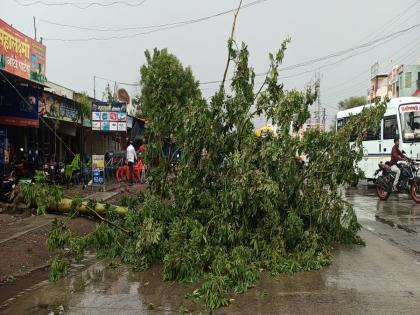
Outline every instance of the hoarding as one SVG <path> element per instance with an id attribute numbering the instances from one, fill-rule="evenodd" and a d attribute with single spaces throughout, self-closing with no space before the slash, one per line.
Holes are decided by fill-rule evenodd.
<path id="1" fill-rule="evenodd" d="M 118 102 L 94 102 L 92 105 L 92 130 L 95 130 L 109 132 L 127 132 L 127 121 L 126 104 Z"/>
<path id="2" fill-rule="evenodd" d="M 47 92 L 44 92 L 40 100 L 39 105 L 39 116 L 44 117 L 56 119 L 70 122 L 81 123 L 81 119 L 79 107 L 73 100 L 62 98 Z"/>
<path id="3" fill-rule="evenodd" d="M 0 69 L 22 78 L 34 81 L 41 83 L 45 83 L 46 67 L 46 48 L 45 46 L 20 32 L 9 25 L 4 21 L 0 19 Z"/>
<path id="4" fill-rule="evenodd" d="M 5 84 L 0 84 L 0 106 L 0 121 L 2 125 L 8 125 L 30 127 L 39 127 L 38 113 L 39 97 L 39 90 L 35 89 L 30 86 L 18 86 L 19 94 L 15 91 Z M 19 97 L 23 95 L 23 98 Z"/>

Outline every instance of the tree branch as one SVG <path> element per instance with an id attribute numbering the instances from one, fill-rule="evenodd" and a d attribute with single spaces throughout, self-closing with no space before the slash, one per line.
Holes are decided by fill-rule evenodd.
<path id="1" fill-rule="evenodd" d="M 231 35 L 229 39 L 229 42 L 233 42 L 233 40 L 236 24 L 237 17 L 239 13 L 240 9 L 242 5 L 243 0 L 241 0 L 239 4 L 238 8 L 234 16 L 234 19 L 231 32 Z M 223 79 L 220 86 L 220 89 L 222 89 L 226 80 L 227 73 L 229 68 L 229 66 L 231 59 L 231 54 L 230 49 L 229 47 L 228 57 L 225 70 L 224 72 Z"/>
<path id="2" fill-rule="evenodd" d="M 90 210 L 93 213 L 102 221 L 107 223 L 108 224 L 113 226 L 125 233 L 125 234 L 130 235 L 130 232 L 127 230 L 121 227 L 113 222 L 109 220 L 108 220 L 100 215 L 97 211 L 90 207 L 86 205 L 86 209 Z"/>

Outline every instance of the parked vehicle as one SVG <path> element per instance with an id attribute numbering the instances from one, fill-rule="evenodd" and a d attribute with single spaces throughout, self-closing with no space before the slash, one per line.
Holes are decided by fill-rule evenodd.
<path id="1" fill-rule="evenodd" d="M 401 171 L 399 182 L 397 185 L 398 192 L 408 192 L 411 197 L 416 203 L 420 203 L 420 179 L 418 175 L 419 166 L 417 162 L 411 159 L 407 159 L 408 163 L 403 161 L 397 164 Z M 392 171 L 390 167 L 388 162 L 384 163 L 378 163 L 379 168 L 375 171 L 374 175 L 375 177 L 374 181 L 376 186 L 376 192 L 378 196 L 381 200 L 387 200 L 391 194 L 396 174 Z"/>
<path id="2" fill-rule="evenodd" d="M 368 131 L 363 142 L 363 148 L 364 156 L 358 166 L 363 170 L 368 181 L 373 181 L 375 178 L 375 171 L 379 162 L 390 159 L 395 136 L 399 135 L 401 140 L 400 149 L 406 151 L 410 159 L 420 162 L 420 97 L 404 97 L 392 99 L 387 105 L 386 111 L 382 120 L 381 125 L 378 129 Z M 343 127 L 348 119 L 352 116 L 357 116 L 364 108 L 368 108 L 376 104 L 370 104 L 341 111 L 337 113 L 337 121 L 336 126 L 337 130 Z"/>
<path id="3" fill-rule="evenodd" d="M 45 163 L 43 168 L 46 182 L 52 184 L 62 184 L 66 183 L 65 172 L 65 164 L 60 162 L 61 163 L 58 163 L 51 161 L 47 163 Z"/>

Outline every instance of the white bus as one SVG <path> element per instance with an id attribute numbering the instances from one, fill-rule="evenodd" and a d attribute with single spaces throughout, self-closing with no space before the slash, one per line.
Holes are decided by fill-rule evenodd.
<path id="1" fill-rule="evenodd" d="M 395 136 L 400 136 L 400 150 L 405 152 L 407 156 L 415 160 L 420 161 L 420 97 L 403 97 L 393 99 L 387 104 L 387 108 L 378 130 L 369 130 L 363 142 L 363 148 L 364 156 L 358 165 L 364 172 L 367 180 L 372 180 L 374 177 L 374 173 L 378 168 L 378 163 L 382 161 L 385 162 L 390 160 Z M 336 126 L 337 130 L 342 127 L 350 116 L 359 114 L 363 108 L 368 107 L 375 106 L 374 104 L 370 104 L 338 112 Z"/>

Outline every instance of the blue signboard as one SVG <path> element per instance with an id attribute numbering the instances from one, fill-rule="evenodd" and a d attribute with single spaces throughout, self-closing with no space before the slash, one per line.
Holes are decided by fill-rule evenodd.
<path id="1" fill-rule="evenodd" d="M 126 104 L 118 102 L 92 102 L 92 130 L 104 131 L 111 132 L 127 132 L 127 121 Z"/>
<path id="2" fill-rule="evenodd" d="M 98 185 L 103 185 L 105 181 L 105 162 L 104 155 L 92 155 L 92 177 L 93 185 L 97 186 Z"/>

